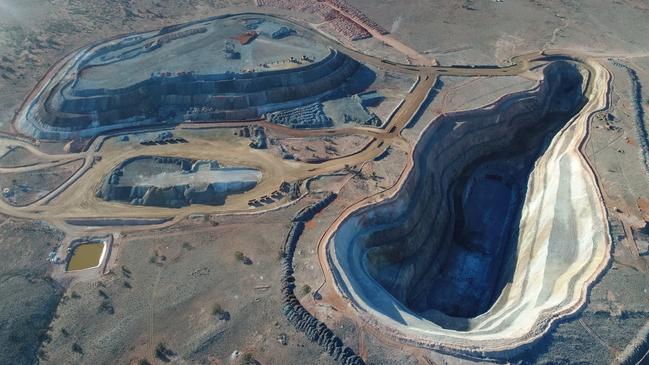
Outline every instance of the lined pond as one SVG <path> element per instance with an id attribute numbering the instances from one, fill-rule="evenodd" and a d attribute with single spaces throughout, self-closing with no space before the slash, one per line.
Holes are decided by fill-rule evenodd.
<path id="1" fill-rule="evenodd" d="M 104 249 L 104 243 L 96 243 L 85 243 L 77 246 L 74 250 L 67 266 L 67 271 L 77 271 L 98 266 Z"/>

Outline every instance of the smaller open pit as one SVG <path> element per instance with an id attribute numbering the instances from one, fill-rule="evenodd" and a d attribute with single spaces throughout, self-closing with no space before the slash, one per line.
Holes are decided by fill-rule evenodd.
<path id="1" fill-rule="evenodd" d="M 127 160 L 115 168 L 105 179 L 97 195 L 105 200 L 114 201 L 119 201 L 136 205 L 155 206 L 176 208 L 194 204 L 221 205 L 225 203 L 227 196 L 244 192 L 254 188 L 261 179 L 262 175 L 259 170 L 246 167 L 224 167 L 214 160 L 194 160 L 185 158 L 169 157 L 141 156 Z"/>

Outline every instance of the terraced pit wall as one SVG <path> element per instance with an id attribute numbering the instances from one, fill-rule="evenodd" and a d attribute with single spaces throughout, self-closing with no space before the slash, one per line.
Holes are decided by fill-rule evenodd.
<path id="1" fill-rule="evenodd" d="M 550 138 L 584 105 L 581 82 L 586 79 L 575 63 L 555 62 L 544 68 L 544 78 L 536 89 L 506 97 L 494 105 L 479 110 L 449 114 L 436 121 L 424 132 L 414 152 L 414 165 L 398 193 L 387 201 L 361 208 L 347 217 L 338 226 L 329 243 L 327 260 L 333 269 L 337 287 L 367 320 L 384 325 L 383 329 L 392 330 L 397 337 L 441 349 L 463 348 L 470 352 L 511 346 L 513 339 L 532 336 L 542 330 L 553 309 L 557 311 L 575 301 L 574 296 L 561 300 L 553 290 L 553 285 L 563 285 L 561 274 L 583 259 L 584 267 L 570 280 L 579 281 L 600 262 L 590 263 L 579 245 L 587 246 L 589 238 L 599 243 L 604 227 L 594 226 L 593 231 L 573 236 L 576 224 L 571 207 L 565 207 L 574 197 L 566 196 L 557 204 L 556 219 L 546 211 L 548 216 L 525 217 L 526 178 L 540 166 L 535 164 L 524 171 L 522 188 L 515 192 L 518 197 L 507 204 L 508 217 L 494 217 L 494 221 L 511 226 L 491 252 L 477 250 L 475 257 L 493 256 L 495 260 L 490 265 L 496 269 L 487 272 L 486 294 L 491 300 L 463 313 L 439 304 L 455 299 L 446 290 L 439 291 L 437 300 L 428 296 L 453 279 L 459 287 L 473 283 L 442 276 L 460 245 L 467 250 L 476 249 L 458 239 L 464 224 L 458 208 L 467 199 L 465 193 L 470 186 L 469 177 L 492 158 L 508 160 L 521 153 L 535 161 L 539 152 L 548 146 Z M 520 252 L 523 239 L 519 229 L 535 222 L 540 230 L 534 232 L 552 238 L 545 248 L 539 240 L 536 255 L 547 255 L 542 267 L 523 267 L 519 261 L 529 260 L 530 251 Z M 510 294 L 531 283 L 514 276 L 518 272 L 536 271 L 532 293 Z M 581 184 L 577 177 L 564 181 L 570 173 L 556 171 L 557 181 L 548 181 L 549 186 Z M 554 127 L 547 128 L 543 125 L 553 113 L 564 114 Z M 593 205 L 599 195 L 583 198 L 584 209 L 599 209 Z M 538 309 L 526 301 L 525 295 L 538 296 Z M 495 168 L 506 175 L 510 165 L 505 164 Z M 463 207 L 463 209 L 486 210 L 489 206 Z M 457 305 L 473 305 L 467 301 L 455 300 Z M 601 254 L 602 247 L 595 247 L 591 254 Z M 582 286 L 576 286 L 573 290 L 580 294 Z M 564 137 L 567 132 L 563 129 L 557 134 Z M 535 132 L 550 133 L 539 137 Z M 484 261 L 477 260 L 474 265 L 482 265 Z M 518 318 L 526 313 L 529 318 Z"/>
<path id="2" fill-rule="evenodd" d="M 239 74 L 200 75 L 188 73 L 184 75 L 168 77 L 156 76 L 126 88 L 112 89 L 74 90 L 75 81 L 67 79 L 47 90 L 31 106 L 25 119 L 19 121 L 19 129 L 38 138 L 49 139 L 62 139 L 95 135 L 101 131 L 156 123 L 166 119 L 174 119 L 179 112 L 180 116 L 191 108 L 204 107 L 210 112 L 202 114 L 204 119 L 223 120 L 245 120 L 259 118 L 262 113 L 272 110 L 272 105 L 289 104 L 294 107 L 312 102 L 314 97 L 336 89 L 358 70 L 359 63 L 346 55 L 332 49 L 330 54 L 319 62 L 295 69 Z"/>

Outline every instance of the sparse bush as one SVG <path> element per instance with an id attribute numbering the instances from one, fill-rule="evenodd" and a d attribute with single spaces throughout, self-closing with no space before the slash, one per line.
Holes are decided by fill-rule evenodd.
<path id="1" fill-rule="evenodd" d="M 182 246 L 185 249 L 189 251 L 195 248 L 189 243 L 188 242 L 184 242 Z"/>
<path id="2" fill-rule="evenodd" d="M 288 343 L 288 335 L 285 333 L 280 333 L 277 337 L 278 342 L 283 345 L 286 346 Z"/>
<path id="3" fill-rule="evenodd" d="M 128 281 L 124 281 L 123 286 L 130 289 L 131 287 L 132 289 L 132 286 Z"/>
<path id="4" fill-rule="evenodd" d="M 79 344 L 75 342 L 72 346 L 72 351 L 81 354 L 83 354 L 83 350 Z"/>
<path id="5" fill-rule="evenodd" d="M 310 293 L 311 291 L 311 287 L 308 285 L 303 285 L 301 289 L 301 291 L 302 295 L 306 295 Z"/>
<path id="6" fill-rule="evenodd" d="M 253 365 L 257 364 L 257 362 L 252 353 L 248 352 L 247 352 L 242 356 L 241 361 L 241 365 Z"/>
<path id="7" fill-rule="evenodd" d="M 138 361 L 138 365 L 151 365 L 151 363 L 146 359 L 141 359 Z"/>
<path id="8" fill-rule="evenodd" d="M 169 360 L 165 354 L 165 351 L 164 344 L 158 344 L 158 346 L 155 351 L 155 357 L 166 362 L 167 361 Z"/>
<path id="9" fill-rule="evenodd" d="M 37 354 L 38 358 L 44 360 L 48 360 L 48 358 L 47 354 L 43 349 L 39 349 Z"/>
<path id="10" fill-rule="evenodd" d="M 39 340 L 44 343 L 50 343 L 52 339 L 51 335 L 47 333 L 44 333 L 39 336 Z"/>
<path id="11" fill-rule="evenodd" d="M 100 305 L 97 312 L 100 313 L 106 312 L 111 315 L 114 314 L 114 308 L 110 300 L 103 300 Z"/>
<path id="12" fill-rule="evenodd" d="M 212 309 L 212 314 L 216 316 L 219 315 L 221 315 L 224 311 L 220 304 L 214 304 L 213 308 Z"/>
<path id="13" fill-rule="evenodd" d="M 172 357 L 176 354 L 173 351 L 168 348 L 164 342 L 160 342 L 156 347 L 155 352 L 155 357 L 165 362 L 169 362 L 171 357 Z"/>
<path id="14" fill-rule="evenodd" d="M 245 256 L 242 252 L 238 251 L 236 251 L 234 255 L 235 255 L 235 258 L 239 261 L 244 261 L 245 257 Z"/>
<path id="15" fill-rule="evenodd" d="M 212 315 L 217 316 L 219 320 L 229 320 L 230 316 L 229 312 L 223 309 L 220 304 L 215 304 L 212 309 Z"/>
<path id="16" fill-rule="evenodd" d="M 71 296 L 71 298 L 77 299 L 81 298 L 81 297 L 76 291 L 72 291 Z"/>

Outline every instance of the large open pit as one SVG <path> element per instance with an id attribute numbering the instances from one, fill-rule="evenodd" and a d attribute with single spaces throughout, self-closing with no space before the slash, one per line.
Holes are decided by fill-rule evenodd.
<path id="1" fill-rule="evenodd" d="M 194 160 L 183 158 L 148 156 L 140 156 L 125 161 L 114 169 L 105 179 L 96 195 L 104 200 L 125 202 L 135 205 L 170 207 L 176 208 L 193 204 L 223 205 L 228 195 L 244 192 L 255 187 L 261 179 L 261 171 L 252 168 L 242 167 L 221 167 L 217 161 L 211 160 Z"/>
<path id="2" fill-rule="evenodd" d="M 413 155 L 413 166 L 397 193 L 383 202 L 363 206 L 343 219 L 331 236 L 328 253 L 337 286 L 367 320 L 387 327 L 398 337 L 433 347 L 497 349 L 510 348 L 544 331 L 551 319 L 575 309 L 583 299 L 582 291 L 600 270 L 607 255 L 607 241 L 604 213 L 592 174 L 579 155 L 577 147 L 583 137 L 585 121 L 576 122 L 574 117 L 588 105 L 585 94 L 588 77 L 597 77 L 577 63 L 558 60 L 543 68 L 544 78 L 535 89 L 511 95 L 490 106 L 478 110 L 448 114 L 435 121 L 422 135 Z"/>
<path id="3" fill-rule="evenodd" d="M 107 130 L 188 120 L 253 120 L 271 111 L 297 107 L 320 100 L 335 91 L 360 69 L 357 61 L 316 41 L 310 34 L 278 19 L 249 15 L 219 17 L 166 27 L 158 31 L 134 34 L 83 48 L 65 59 L 52 77 L 26 106 L 17 119 L 16 126 L 22 133 L 45 139 L 63 139 L 97 135 Z"/>

